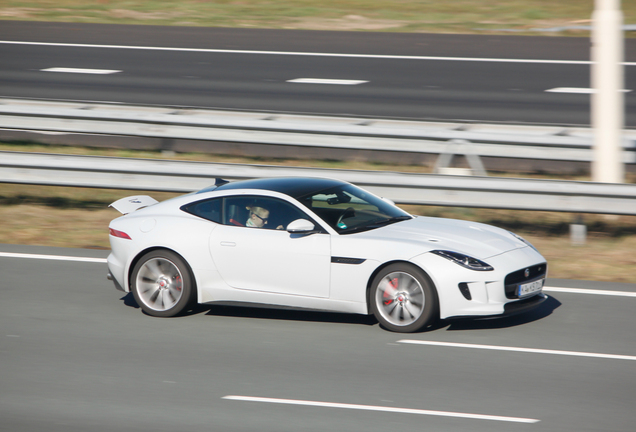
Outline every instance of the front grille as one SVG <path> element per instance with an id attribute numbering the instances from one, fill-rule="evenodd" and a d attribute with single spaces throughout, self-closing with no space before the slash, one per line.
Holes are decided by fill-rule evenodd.
<path id="1" fill-rule="evenodd" d="M 518 299 L 517 290 L 518 285 L 546 277 L 547 271 L 547 263 L 543 263 L 534 266 L 525 268 L 514 272 L 507 275 L 504 282 L 505 286 L 505 294 L 508 299 Z"/>

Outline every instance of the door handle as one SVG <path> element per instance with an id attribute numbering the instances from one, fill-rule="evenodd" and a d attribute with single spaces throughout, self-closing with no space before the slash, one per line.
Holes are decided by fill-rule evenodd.
<path id="1" fill-rule="evenodd" d="M 222 246 L 235 247 L 236 245 L 236 243 L 234 242 L 225 241 L 221 241 L 220 244 Z"/>

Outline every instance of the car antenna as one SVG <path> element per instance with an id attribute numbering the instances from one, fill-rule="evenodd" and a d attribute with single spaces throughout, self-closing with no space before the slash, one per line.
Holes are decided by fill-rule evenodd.
<path id="1" fill-rule="evenodd" d="M 214 185 L 218 187 L 219 186 L 229 183 L 229 181 L 224 179 L 218 178 L 215 179 L 215 183 Z"/>

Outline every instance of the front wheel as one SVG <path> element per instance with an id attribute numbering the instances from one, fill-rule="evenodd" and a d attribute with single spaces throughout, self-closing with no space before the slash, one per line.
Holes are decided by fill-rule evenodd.
<path id="1" fill-rule="evenodd" d="M 438 305 L 437 293 L 426 275 L 418 268 L 412 265 L 399 263 L 386 266 L 373 280 L 370 293 L 370 309 L 382 327 L 390 331 L 407 333 L 420 330 L 433 322 L 437 315 Z"/>
<path id="2" fill-rule="evenodd" d="M 192 276 L 188 266 L 181 257 L 171 251 L 163 250 L 155 250 L 144 255 L 136 264 L 133 271 L 131 281 L 131 290 L 135 299 L 144 312 L 150 315 L 160 317 L 171 317 L 180 314 L 190 304 L 195 292 Z"/>

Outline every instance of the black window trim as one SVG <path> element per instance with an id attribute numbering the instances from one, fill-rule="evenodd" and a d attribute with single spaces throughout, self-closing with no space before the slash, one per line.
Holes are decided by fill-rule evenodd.
<path id="1" fill-rule="evenodd" d="M 313 210 L 305 206 L 298 202 L 299 205 L 292 201 L 285 200 L 280 198 L 264 194 L 265 195 L 251 194 L 234 194 L 232 195 L 225 195 L 218 197 L 210 197 L 184 204 L 180 208 L 181 211 L 202 219 L 219 225 L 241 228 L 247 228 L 243 226 L 234 225 L 222 223 L 225 219 L 226 207 L 226 199 L 231 198 L 248 198 L 252 197 L 263 198 L 279 201 L 290 205 L 297 209 L 300 213 L 304 215 L 304 218 L 314 224 L 319 229 L 314 233 L 325 234 L 329 234 L 329 232 L 325 229 L 321 223 L 316 222 L 315 218 L 307 214 L 307 209 L 313 213 Z M 215 221 L 194 213 L 188 210 L 188 207 L 193 206 L 204 202 L 217 200 L 221 200 L 220 218 L 220 222 Z M 267 229 L 273 231 L 282 231 L 286 232 L 286 229 L 281 230 Z"/>

